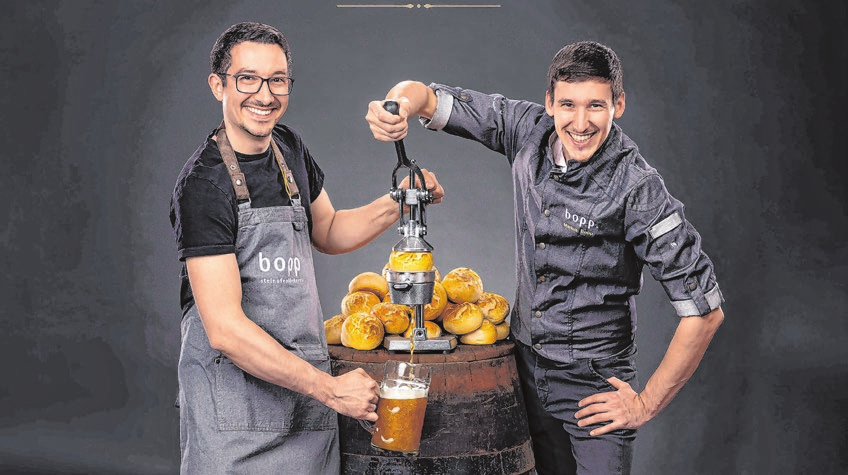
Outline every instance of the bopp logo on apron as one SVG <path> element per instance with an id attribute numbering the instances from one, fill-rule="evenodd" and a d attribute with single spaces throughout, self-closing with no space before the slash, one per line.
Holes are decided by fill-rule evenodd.
<path id="1" fill-rule="evenodd" d="M 268 277 L 263 277 L 259 279 L 259 283 L 264 284 L 299 284 L 304 282 L 304 278 L 300 277 L 301 267 L 301 259 L 298 257 L 290 257 L 287 259 L 283 257 L 270 258 L 263 255 L 263 251 L 258 253 L 258 267 L 260 272 L 264 273 L 268 273 Z"/>
<path id="2" fill-rule="evenodd" d="M 288 268 L 288 276 L 291 277 L 294 273 L 294 277 L 298 277 L 301 266 L 299 257 L 290 257 L 287 259 L 283 257 L 277 257 L 272 259 L 264 256 L 261 251 L 259 254 L 259 268 L 261 272 L 270 272 L 272 268 L 272 264 L 274 270 L 281 273 L 286 271 Z"/>

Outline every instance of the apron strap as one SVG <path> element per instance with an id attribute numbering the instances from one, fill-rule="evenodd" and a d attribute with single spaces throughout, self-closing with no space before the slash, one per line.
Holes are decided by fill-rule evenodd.
<path id="1" fill-rule="evenodd" d="M 246 201 L 250 201 L 249 193 L 246 184 L 245 176 L 241 171 L 236 157 L 227 137 L 223 120 L 216 133 L 218 146 L 230 177 L 239 202 Z"/>
<path id="2" fill-rule="evenodd" d="M 250 201 L 249 193 L 246 184 L 245 176 L 241 171 L 236 157 L 227 137 L 223 120 L 216 132 L 218 146 L 230 177 L 239 202 L 244 201 Z M 299 190 L 291 172 L 285 161 L 284 157 L 278 146 L 272 136 L 271 141 L 272 151 L 283 175 L 285 187 L 290 200 L 299 202 Z"/>
<path id="3" fill-rule="evenodd" d="M 291 200 L 298 198 L 299 190 L 291 172 L 286 163 L 284 157 L 272 136 L 271 144 L 274 154 L 282 173 L 283 173 L 286 190 Z"/>

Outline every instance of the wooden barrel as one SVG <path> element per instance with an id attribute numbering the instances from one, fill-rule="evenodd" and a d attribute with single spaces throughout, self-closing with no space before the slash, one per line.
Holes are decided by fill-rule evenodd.
<path id="1" fill-rule="evenodd" d="M 339 416 L 342 474 L 412 474 L 419 475 L 452 474 L 475 474 L 498 475 L 531 473 L 534 463 L 525 407 L 513 354 L 514 344 L 505 340 L 491 345 L 459 345 L 450 353 L 423 353 L 414 355 L 414 362 L 430 365 L 431 383 L 418 456 L 395 455 L 372 448 L 369 434 L 351 417 Z M 410 354 L 388 352 L 383 349 L 364 351 L 332 345 L 329 350 L 333 375 L 339 375 L 361 367 L 378 382 L 382 379 L 385 360 L 392 359 L 409 361 Z"/>

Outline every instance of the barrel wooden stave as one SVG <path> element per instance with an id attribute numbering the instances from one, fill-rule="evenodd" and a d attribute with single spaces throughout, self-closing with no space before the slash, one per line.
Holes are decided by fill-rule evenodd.
<path id="1" fill-rule="evenodd" d="M 339 416 L 343 473 L 381 473 L 450 474 L 459 473 L 513 474 L 529 472 L 534 464 L 525 410 L 512 351 L 514 346 L 511 342 L 499 342 L 492 345 L 475 346 L 459 345 L 452 353 L 416 354 L 413 361 L 430 366 L 431 383 L 418 457 L 406 457 L 371 448 L 369 434 L 352 418 Z M 331 345 L 332 371 L 336 376 L 360 367 L 378 382 L 382 378 L 385 361 L 389 359 L 409 360 L 409 354 L 395 354 L 382 350 L 361 351 Z"/>

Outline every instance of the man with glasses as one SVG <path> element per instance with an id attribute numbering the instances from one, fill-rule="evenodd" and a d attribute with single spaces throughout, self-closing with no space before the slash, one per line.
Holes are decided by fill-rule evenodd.
<path id="1" fill-rule="evenodd" d="M 239 23 L 221 34 L 212 51 L 208 85 L 223 109 L 223 121 L 187 161 L 178 178 L 171 201 L 171 219 L 183 268 L 181 273 L 182 341 L 178 367 L 182 473 L 339 473 L 337 413 L 360 419 L 376 421 L 377 384 L 361 369 L 336 377 L 331 376 L 311 253 L 312 247 L 330 255 L 359 249 L 399 220 L 397 203 L 387 194 L 357 209 L 335 210 L 323 185 L 324 174 L 296 132 L 278 122 L 286 111 L 293 84 L 291 52 L 284 36 L 273 27 L 257 23 Z M 444 193 L 432 174 L 425 171 L 426 184 L 438 203 Z"/>

